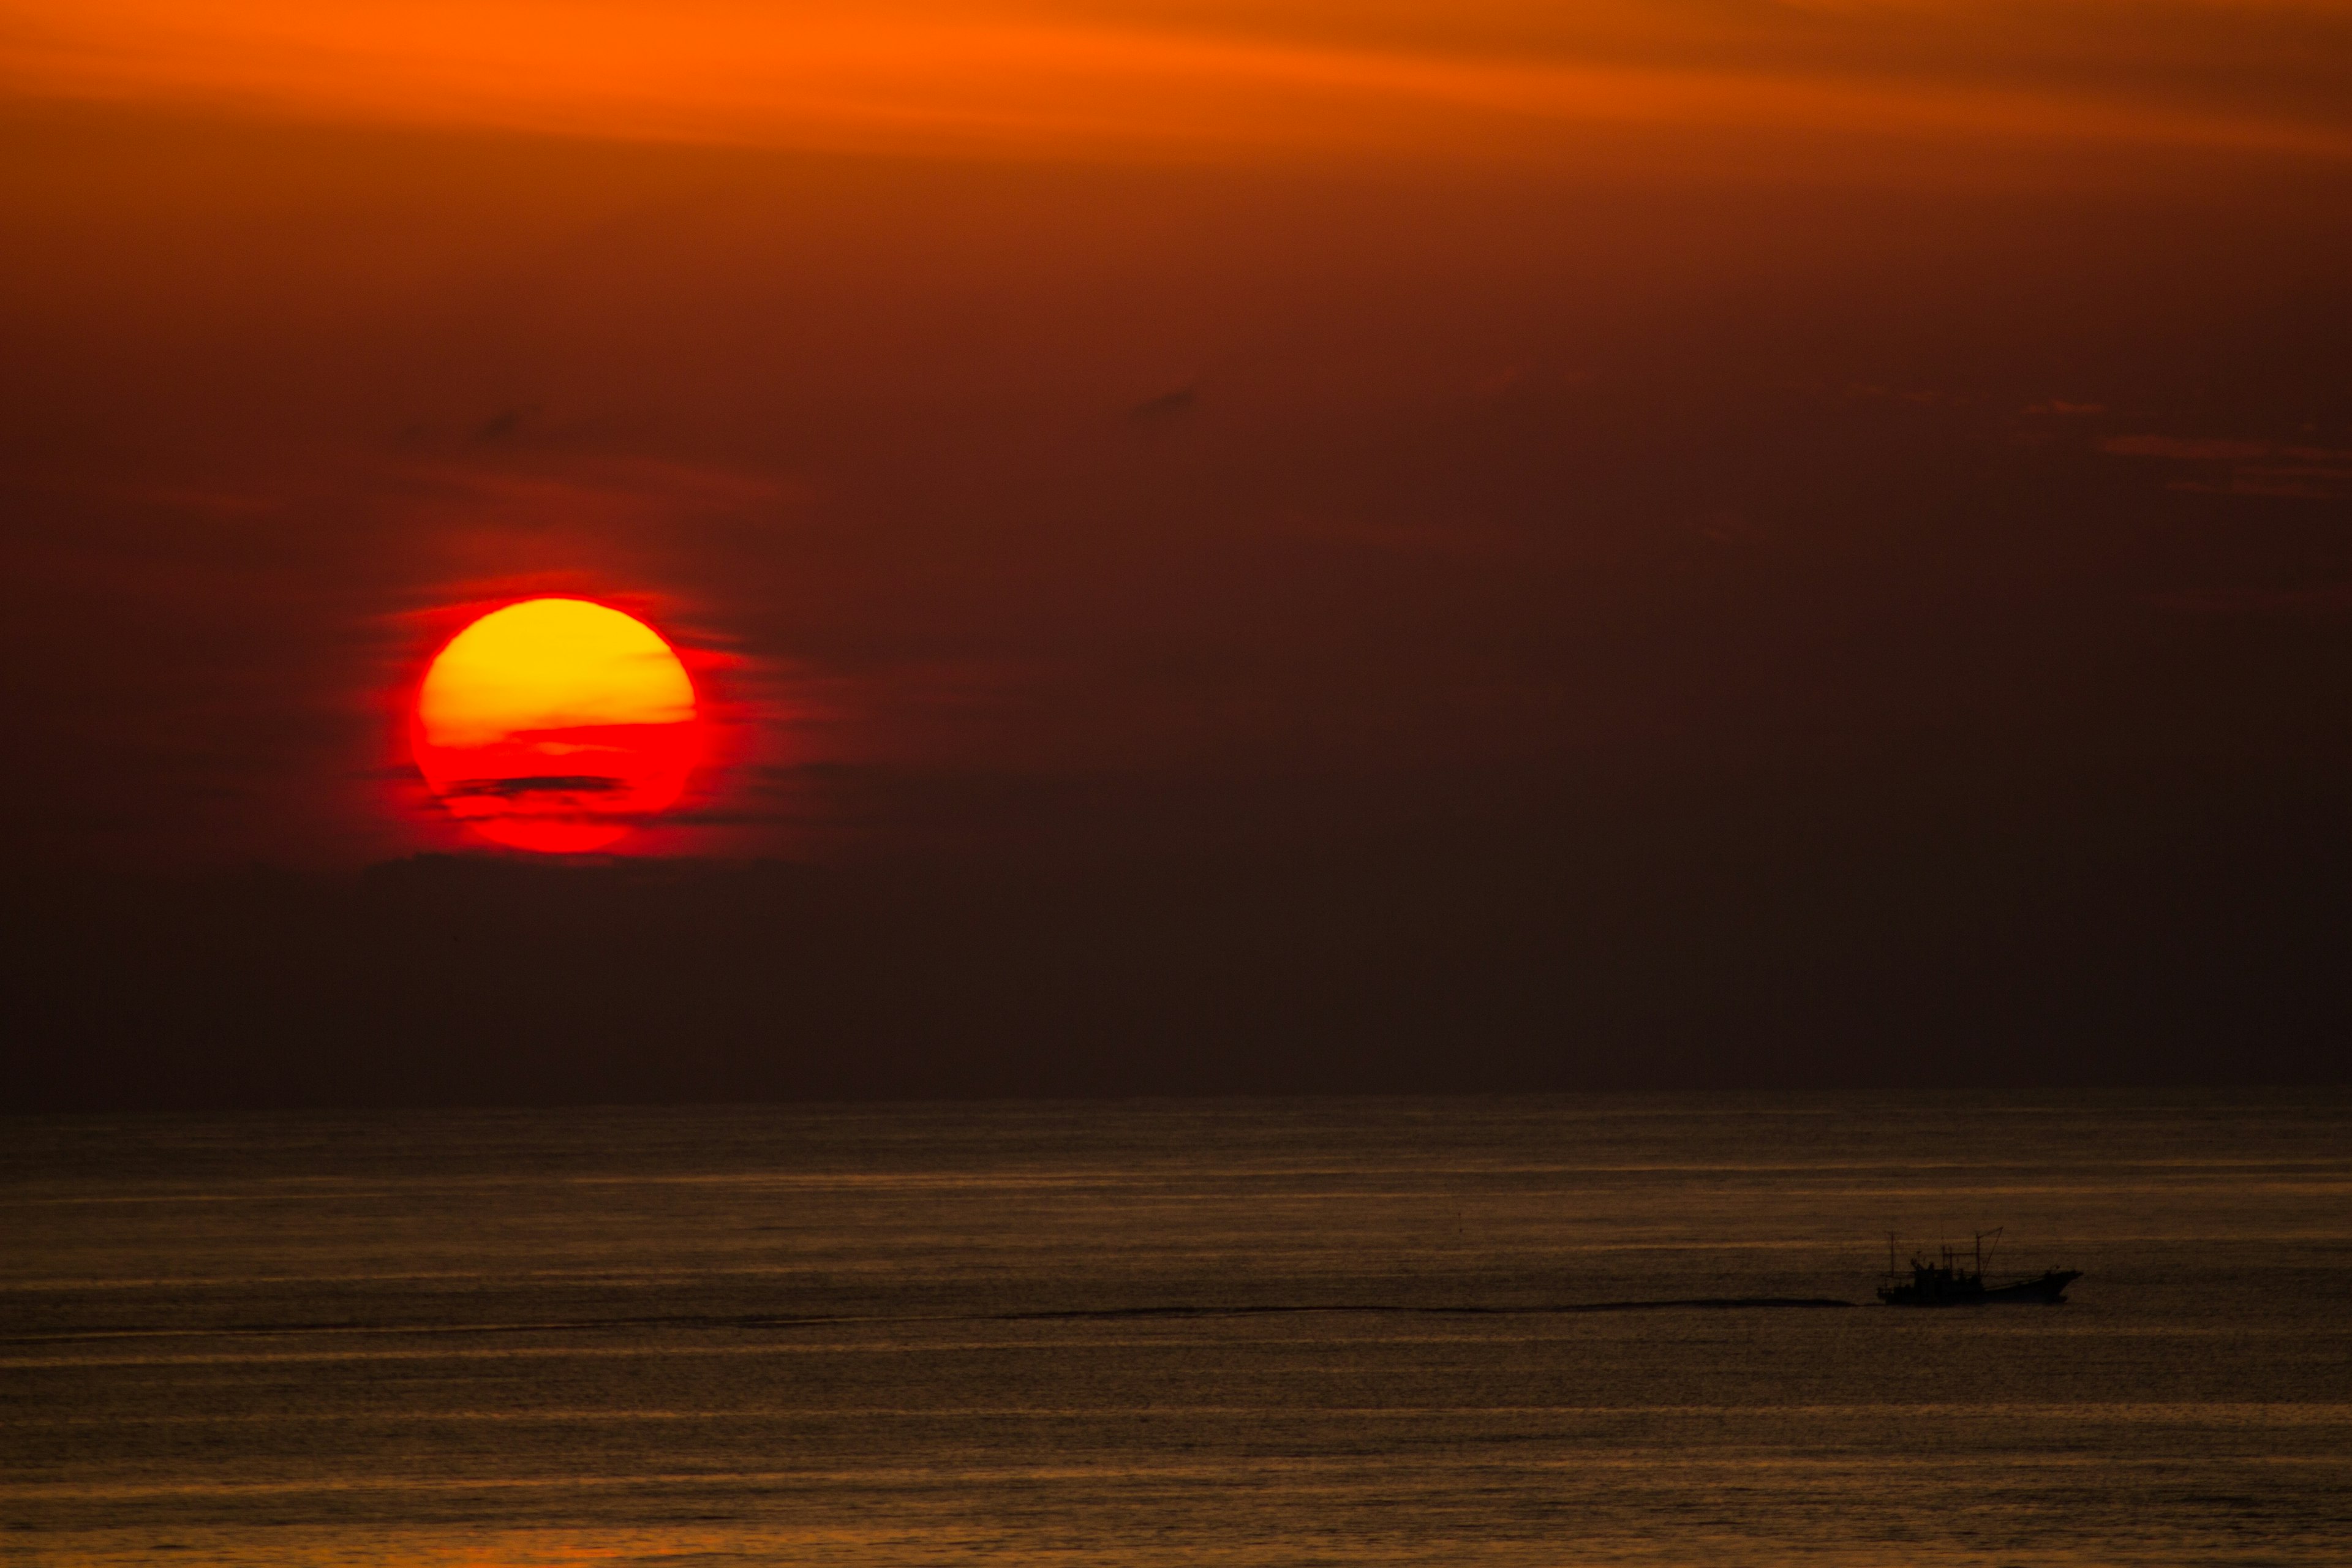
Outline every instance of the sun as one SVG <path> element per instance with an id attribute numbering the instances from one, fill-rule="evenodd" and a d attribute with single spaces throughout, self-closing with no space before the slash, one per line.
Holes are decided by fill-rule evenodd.
<path id="1" fill-rule="evenodd" d="M 453 816 L 494 843 L 546 853 L 578 853 L 602 848 L 646 824 L 679 800 L 698 756 L 698 727 L 695 689 L 676 651 L 650 626 L 624 612 L 578 598 L 539 598 L 508 605 L 473 621 L 436 655 L 419 689 L 411 726 L 414 756 L 431 791 Z"/>

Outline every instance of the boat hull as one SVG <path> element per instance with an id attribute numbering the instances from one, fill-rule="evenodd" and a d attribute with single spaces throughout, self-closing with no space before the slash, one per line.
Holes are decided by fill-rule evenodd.
<path id="1" fill-rule="evenodd" d="M 1882 1302 L 1889 1305 L 1937 1307 L 2011 1304 L 2063 1304 L 2065 1289 L 2081 1276 L 2080 1271 L 2053 1269 L 2035 1279 L 1989 1288 L 1971 1278 L 1951 1280 L 1922 1279 L 1912 1283 L 1881 1288 L 1877 1293 Z"/>

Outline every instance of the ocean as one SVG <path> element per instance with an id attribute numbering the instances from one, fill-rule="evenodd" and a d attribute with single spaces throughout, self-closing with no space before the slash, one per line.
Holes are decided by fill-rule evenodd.
<path id="1" fill-rule="evenodd" d="M 690 1108 L 9 1119 L 0 1126 L 6 1239 L 0 1302 L 0 1562 L 48 1564 L 826 1564 L 2341 1563 L 2352 1560 L 2352 1094 L 2294 1093 L 1634 1097 Z M 2066 1304 L 1921 1311 L 1875 1304 L 1890 1230 L 1931 1247 L 2000 1226 L 1992 1272 L 2082 1269 Z M 1856 1306 L 1626 1306 L 1758 1297 L 1851 1301 Z"/>

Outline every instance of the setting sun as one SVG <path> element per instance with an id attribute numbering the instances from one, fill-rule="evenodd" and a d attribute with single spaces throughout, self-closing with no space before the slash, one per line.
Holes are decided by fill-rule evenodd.
<path id="1" fill-rule="evenodd" d="M 419 690 L 412 728 L 415 758 L 431 790 L 450 813 L 485 837 L 510 847 L 551 853 L 575 853 L 603 848 L 678 800 L 696 759 L 696 701 L 692 684 L 675 651 L 650 626 L 622 612 L 580 599 L 541 598 L 505 606 L 473 622 L 436 656 Z"/>

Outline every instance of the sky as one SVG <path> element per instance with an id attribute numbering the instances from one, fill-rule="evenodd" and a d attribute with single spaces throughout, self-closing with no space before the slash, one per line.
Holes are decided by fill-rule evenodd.
<path id="1" fill-rule="evenodd" d="M 1238 0 L 824 5 L 0 1 L 0 528 L 17 903 L 37 925 L 34 1103 L 1465 1089 L 2340 1078 L 2352 919 L 2352 5 L 2315 0 L 1294 5 Z M 432 653 L 482 612 L 540 594 L 588 597 L 642 616 L 681 649 L 711 737 L 686 800 L 593 865 L 504 855 L 433 800 L 409 751 L 409 710 Z"/>

